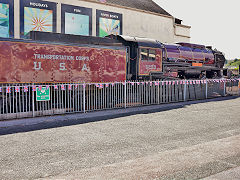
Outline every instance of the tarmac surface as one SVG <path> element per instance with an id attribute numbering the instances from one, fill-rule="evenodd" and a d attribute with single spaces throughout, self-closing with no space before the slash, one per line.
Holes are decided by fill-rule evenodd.
<path id="1" fill-rule="evenodd" d="M 0 122 L 0 179 L 202 179 L 211 180 L 224 178 L 236 180 L 240 178 L 240 118 L 239 114 L 240 104 L 240 98 L 234 97 L 229 97 L 211 100 L 179 103 L 167 105 L 153 106 L 90 113 L 19 120 Z"/>

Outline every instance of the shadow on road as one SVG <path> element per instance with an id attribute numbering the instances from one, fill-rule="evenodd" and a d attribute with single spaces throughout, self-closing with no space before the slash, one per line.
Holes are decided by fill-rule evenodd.
<path id="1" fill-rule="evenodd" d="M 4 135 L 16 133 L 26 132 L 46 129 L 62 127 L 67 126 L 77 125 L 87 123 L 107 120 L 117 118 L 140 114 L 146 114 L 159 112 L 171 110 L 176 109 L 183 108 L 189 105 L 205 103 L 210 102 L 225 101 L 240 98 L 236 96 L 227 96 L 229 97 L 224 97 L 212 99 L 193 101 L 174 103 L 148 106 L 138 107 L 123 109 L 108 110 L 104 111 L 92 112 L 84 114 L 82 113 L 62 115 L 60 116 L 44 117 L 38 118 L 39 122 L 32 124 L 16 123 L 16 125 L 13 124 L 12 126 L 0 127 L 0 135 Z M 32 121 L 30 120 L 34 118 L 28 118 L 23 121 L 27 122 Z M 12 121 L 2 121 L 1 123 L 7 123 Z M 22 121 L 20 120 L 13 120 L 16 121 Z"/>

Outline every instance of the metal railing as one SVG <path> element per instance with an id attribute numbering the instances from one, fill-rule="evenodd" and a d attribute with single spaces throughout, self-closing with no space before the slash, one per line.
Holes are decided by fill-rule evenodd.
<path id="1" fill-rule="evenodd" d="M 167 81 L 135 82 L 131 82 L 127 81 L 123 82 L 105 83 L 72 83 L 42 84 L 4 84 L 0 85 L 0 120 L 6 119 L 10 119 L 60 114 L 96 111 L 101 110 L 123 108 L 150 105 L 169 103 L 218 97 L 228 95 L 226 94 L 234 95 L 239 93 L 239 80 L 222 80 L 217 79 L 213 80 L 189 80 Z M 37 101 L 37 91 L 41 91 L 43 89 L 49 91 L 50 100 L 42 101 Z"/>

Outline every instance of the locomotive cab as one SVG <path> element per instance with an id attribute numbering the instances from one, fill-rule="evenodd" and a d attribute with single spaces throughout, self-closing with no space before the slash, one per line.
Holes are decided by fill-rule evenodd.
<path id="1" fill-rule="evenodd" d="M 159 41 L 146 38 L 142 38 L 125 36 L 120 35 L 116 36 L 114 35 L 110 35 L 111 38 L 119 40 L 123 45 L 127 47 L 128 51 L 128 59 L 127 68 L 128 72 L 127 72 L 129 81 L 130 80 L 138 80 L 136 79 L 144 80 L 148 80 L 159 79 L 163 78 L 162 61 L 162 50 L 163 46 L 162 45 Z"/>

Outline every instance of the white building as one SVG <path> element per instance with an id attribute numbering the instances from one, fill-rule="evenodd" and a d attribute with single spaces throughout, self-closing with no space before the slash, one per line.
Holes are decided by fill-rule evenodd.
<path id="1" fill-rule="evenodd" d="M 172 43 L 175 42 L 190 42 L 190 26 L 182 25 L 180 20 L 175 18 L 151 0 L 51 0 L 47 1 L 35 0 L 0 0 L 0 18 L 5 16 L 5 21 L 1 21 L 0 26 L 0 37 L 8 37 L 23 38 L 30 30 L 45 31 L 72 34 L 102 36 L 110 34 L 119 34 L 131 36 L 144 37 L 155 39 L 164 42 Z"/>

